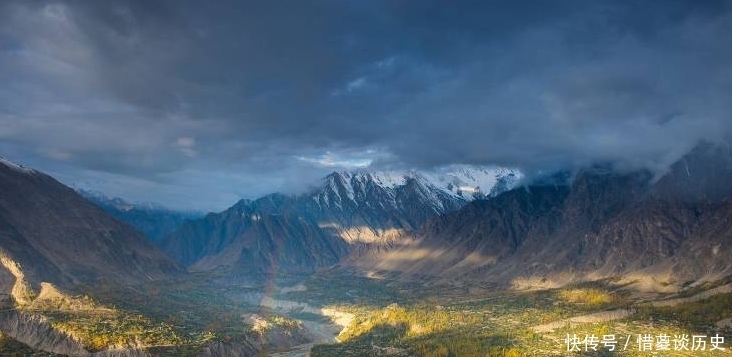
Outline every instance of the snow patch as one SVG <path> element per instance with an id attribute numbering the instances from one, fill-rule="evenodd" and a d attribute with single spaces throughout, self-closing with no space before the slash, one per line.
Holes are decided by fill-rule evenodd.
<path id="1" fill-rule="evenodd" d="M 369 174 L 375 183 L 382 187 L 389 188 L 394 188 L 405 185 L 407 180 L 411 177 L 413 177 L 415 173 L 411 173 L 402 171 L 384 171 L 380 172 L 374 172 Z"/>

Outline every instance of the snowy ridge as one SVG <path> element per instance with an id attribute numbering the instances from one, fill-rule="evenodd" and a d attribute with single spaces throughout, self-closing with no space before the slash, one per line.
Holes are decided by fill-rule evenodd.
<path id="1" fill-rule="evenodd" d="M 366 174 L 372 178 L 374 182 L 383 187 L 393 188 L 405 185 L 408 179 L 416 176 L 416 172 L 401 171 L 403 172 L 395 171 L 383 171 L 379 172 L 375 172 Z"/>
<path id="2" fill-rule="evenodd" d="M 477 199 L 485 199 L 512 188 L 523 176 L 521 172 L 515 169 L 499 167 L 487 167 L 464 165 L 452 165 L 428 171 L 420 172 L 414 170 L 394 171 L 368 171 L 364 170 L 335 172 L 327 176 L 324 180 L 322 191 L 318 190 L 313 197 L 315 201 L 328 206 L 332 204 L 340 207 L 346 202 L 352 202 L 357 205 L 367 197 L 374 192 L 372 188 L 377 187 L 387 201 L 393 201 L 397 190 L 406 186 L 411 180 L 417 184 L 418 193 L 424 201 L 442 210 L 444 200 L 448 199 L 465 203 Z"/>
<path id="3" fill-rule="evenodd" d="M 441 188 L 437 187 L 429 180 L 424 176 L 420 175 L 416 175 L 414 179 L 417 184 L 418 191 L 417 192 L 421 197 L 423 202 L 429 203 L 432 207 L 436 208 L 440 212 L 444 212 L 445 208 L 440 194 L 445 192 Z"/>
<path id="4" fill-rule="evenodd" d="M 437 187 L 448 192 L 452 195 L 459 196 L 469 201 L 487 196 L 491 196 L 506 190 L 510 189 L 524 176 L 521 172 L 515 169 L 500 167 L 485 167 L 465 165 L 451 165 L 446 167 L 441 168 L 425 173 L 424 176 Z M 496 190 L 498 184 L 503 184 L 507 186 L 502 188 L 497 193 Z"/>
<path id="5" fill-rule="evenodd" d="M 19 164 L 17 164 L 8 160 L 1 156 L 0 157 L 0 164 L 2 164 L 16 171 L 31 174 L 31 173 L 35 173 L 35 170 L 31 169 Z"/>
<path id="6" fill-rule="evenodd" d="M 361 181 L 371 179 L 377 184 L 382 187 L 391 189 L 405 185 L 409 179 L 416 179 L 430 187 L 436 188 L 452 196 L 461 197 L 468 201 L 489 196 L 496 185 L 503 183 L 507 185 L 504 190 L 512 188 L 523 176 L 520 170 L 502 167 L 490 167 L 466 165 L 452 165 L 427 171 L 404 170 L 406 171 L 344 172 L 339 173 L 349 180 L 353 177 L 357 177 Z"/>

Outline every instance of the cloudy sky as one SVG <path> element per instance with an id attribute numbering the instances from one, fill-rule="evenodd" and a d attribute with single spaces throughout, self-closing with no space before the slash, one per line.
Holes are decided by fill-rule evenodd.
<path id="1" fill-rule="evenodd" d="M 421 0 L 239 1 L 5 1 L 0 2 L 0 155 L 47 172 L 70 185 L 99 190 L 134 201 L 154 201 L 176 208 L 223 209 L 241 197 L 253 198 L 271 191 L 295 192 L 329 171 L 359 167 L 420 169 L 456 163 L 506 165 L 533 172 L 606 161 L 661 170 L 700 140 L 723 141 L 732 130 L 732 2 L 711 0 L 607 1 L 449 1 Z"/>

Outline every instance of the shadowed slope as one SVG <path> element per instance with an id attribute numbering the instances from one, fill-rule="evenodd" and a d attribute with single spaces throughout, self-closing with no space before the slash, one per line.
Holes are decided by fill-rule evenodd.
<path id="1" fill-rule="evenodd" d="M 36 289 L 41 281 L 51 282 L 61 286 L 70 286 L 77 283 L 91 283 L 97 281 L 108 281 L 121 284 L 138 282 L 144 280 L 161 279 L 181 272 L 180 267 L 155 247 L 141 234 L 127 225 L 118 221 L 99 208 L 49 176 L 34 170 L 18 168 L 9 164 L 0 163 L 0 245 L 0 252 L 3 256 L 5 271 L 12 265 L 20 267 L 23 278 Z"/>

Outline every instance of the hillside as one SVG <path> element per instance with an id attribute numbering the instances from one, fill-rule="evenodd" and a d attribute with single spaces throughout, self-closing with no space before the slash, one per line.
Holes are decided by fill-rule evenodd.
<path id="1" fill-rule="evenodd" d="M 25 300 L 39 290 L 41 281 L 64 287 L 71 287 L 77 284 L 91 284 L 95 282 L 113 282 L 118 285 L 163 279 L 180 274 L 182 269 L 145 238 L 141 233 L 114 218 L 64 185 L 47 175 L 3 160 L 0 164 L 0 256 L 2 264 L 0 271 L 0 293 L 12 295 L 18 301 Z"/>

